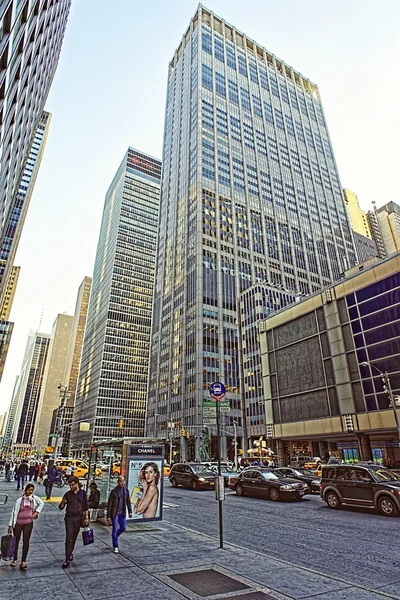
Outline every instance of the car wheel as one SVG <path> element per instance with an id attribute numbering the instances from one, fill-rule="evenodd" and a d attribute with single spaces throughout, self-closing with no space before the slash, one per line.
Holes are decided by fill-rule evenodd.
<path id="1" fill-rule="evenodd" d="M 195 480 L 195 479 L 191 481 L 191 489 L 194 490 L 198 490 L 199 488 L 199 486 L 197 480 Z"/>
<path id="2" fill-rule="evenodd" d="M 279 501 L 280 499 L 280 494 L 278 490 L 274 487 L 271 487 L 269 492 L 269 496 L 271 500 L 275 501 Z"/>
<path id="3" fill-rule="evenodd" d="M 178 484 L 175 478 L 173 478 L 170 480 L 171 482 L 172 487 L 177 488 L 178 486 Z"/>
<path id="4" fill-rule="evenodd" d="M 244 489 L 243 488 L 241 484 L 237 484 L 235 487 L 236 494 L 241 497 L 245 495 Z"/>
<path id="5" fill-rule="evenodd" d="M 385 516 L 391 517 L 396 516 L 398 511 L 393 499 L 388 496 L 383 496 L 378 499 L 378 508 L 381 514 Z"/>
<path id="6" fill-rule="evenodd" d="M 340 508 L 341 502 L 339 497 L 335 492 L 331 491 L 329 491 L 325 496 L 325 501 L 329 508 L 333 509 L 337 509 Z"/>

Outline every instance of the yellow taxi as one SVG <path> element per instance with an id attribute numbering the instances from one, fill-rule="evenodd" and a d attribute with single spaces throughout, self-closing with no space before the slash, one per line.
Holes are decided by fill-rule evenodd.
<path id="1" fill-rule="evenodd" d="M 164 472 L 164 476 L 169 476 L 171 468 L 169 464 L 168 463 L 164 463 L 164 467 L 163 472 Z"/>
<path id="2" fill-rule="evenodd" d="M 62 458 L 56 460 L 56 466 L 61 469 L 65 476 L 68 465 L 69 466 L 73 466 L 74 470 L 73 475 L 79 478 L 85 478 L 88 472 L 88 464 L 79 458 L 75 460 L 71 459 Z M 102 470 L 100 468 L 96 468 L 95 476 L 99 476 L 102 474 Z"/>
<path id="3" fill-rule="evenodd" d="M 118 462 L 114 462 L 112 465 L 111 473 L 113 477 L 118 477 L 121 473 L 121 464 L 118 460 Z"/>

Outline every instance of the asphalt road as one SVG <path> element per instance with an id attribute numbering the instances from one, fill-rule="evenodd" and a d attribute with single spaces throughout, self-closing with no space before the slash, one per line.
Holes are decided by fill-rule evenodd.
<path id="1" fill-rule="evenodd" d="M 374 589 L 392 582 L 394 574 L 400 581 L 400 517 L 390 518 L 382 516 L 368 509 L 345 508 L 338 510 L 330 510 L 318 495 L 308 496 L 296 503 L 274 502 L 257 498 L 239 497 L 229 489 L 223 507 L 224 539 L 228 542 L 300 565 Z M 219 537 L 218 503 L 212 490 L 194 491 L 181 488 L 173 489 L 166 477 L 164 485 L 164 520 L 216 537 Z M 242 560 L 257 561 L 257 556 L 250 553 Z"/>

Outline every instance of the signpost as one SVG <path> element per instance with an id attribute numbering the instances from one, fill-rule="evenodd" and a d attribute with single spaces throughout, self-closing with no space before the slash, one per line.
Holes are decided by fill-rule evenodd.
<path id="1" fill-rule="evenodd" d="M 217 450 L 218 472 L 219 483 L 221 480 L 221 429 L 220 425 L 221 401 L 225 396 L 226 392 L 225 387 L 221 382 L 214 382 L 210 387 L 210 396 L 215 400 L 216 406 L 217 441 Z M 220 544 L 220 548 L 223 548 L 223 526 L 222 503 L 224 497 L 220 493 L 218 498 L 219 506 L 219 522 Z"/>

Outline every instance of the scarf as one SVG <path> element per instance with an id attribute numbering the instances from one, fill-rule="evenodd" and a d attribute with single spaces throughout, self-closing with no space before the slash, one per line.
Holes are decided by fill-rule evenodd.
<path id="1" fill-rule="evenodd" d="M 22 498 L 22 504 L 25 508 L 26 507 L 30 506 L 31 502 L 32 504 L 34 500 L 32 496 L 28 497 L 25 496 L 25 494 Z"/>

